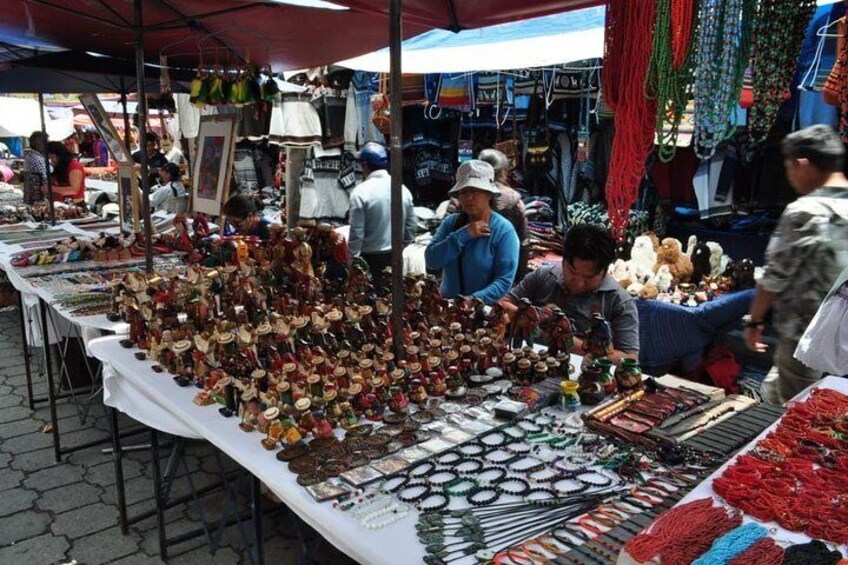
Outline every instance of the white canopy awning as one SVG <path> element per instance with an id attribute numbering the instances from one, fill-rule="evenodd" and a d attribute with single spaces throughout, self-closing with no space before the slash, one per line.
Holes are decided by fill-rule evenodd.
<path id="1" fill-rule="evenodd" d="M 0 97 L 0 137 L 28 137 L 34 132 L 42 129 L 38 100 L 33 99 L 5 97 Z M 45 110 L 46 118 L 46 127 L 48 135 L 51 140 L 63 140 L 74 133 L 73 119 L 52 119 Z"/>

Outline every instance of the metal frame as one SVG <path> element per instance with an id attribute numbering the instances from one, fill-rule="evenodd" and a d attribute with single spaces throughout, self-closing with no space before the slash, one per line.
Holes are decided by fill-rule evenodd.
<path id="1" fill-rule="evenodd" d="M 51 429 L 53 440 L 54 455 L 56 462 L 61 462 L 63 455 L 104 444 L 113 441 L 117 428 L 109 430 L 109 434 L 101 439 L 90 441 L 70 447 L 62 447 L 56 407 L 57 400 L 71 398 L 80 411 L 80 405 L 77 399 L 77 393 L 72 386 L 66 359 L 70 345 L 70 340 L 63 345 L 57 345 L 57 353 L 60 360 L 58 384 L 55 377 L 53 367 L 53 353 L 49 338 L 51 325 L 55 334 L 59 334 L 54 315 L 48 303 L 39 297 L 38 306 L 43 344 L 44 368 L 47 378 L 47 399 L 31 399 L 32 404 L 46 400 L 49 405 Z M 80 350 L 85 358 L 86 368 L 91 384 L 83 412 L 79 415 L 83 424 L 88 416 L 91 403 L 102 391 L 102 370 L 92 371 L 84 348 L 80 345 Z M 67 320 L 71 328 L 69 339 L 80 336 L 77 324 L 70 320 Z M 139 434 L 144 429 L 135 429 L 123 432 L 123 438 Z M 70 387 L 70 392 L 61 394 L 61 386 L 65 381 Z M 28 382 L 31 383 L 31 373 Z"/>
<path id="2" fill-rule="evenodd" d="M 163 474 L 160 456 L 159 431 L 150 428 L 150 442 L 154 471 L 154 498 L 156 507 L 153 512 L 156 517 L 160 560 L 167 561 L 169 547 L 203 536 L 213 553 L 218 550 L 225 528 L 236 524 L 247 561 L 252 565 L 264 565 L 263 528 L 261 482 L 256 477 L 240 466 L 235 473 L 226 473 L 220 449 L 215 448 L 214 454 L 220 483 L 201 489 L 197 489 L 183 457 L 186 442 L 184 438 L 176 437 Z M 167 534 L 164 513 L 166 509 L 190 500 L 201 517 L 201 525 L 197 529 L 169 538 Z M 209 520 L 200 499 L 204 495 L 223 487 L 228 501 L 221 515 L 215 522 Z M 191 494 L 170 501 L 170 491 L 181 464 L 185 472 L 184 478 L 189 482 Z M 250 513 L 239 513 L 239 486 L 250 481 Z M 253 523 L 252 536 L 244 525 L 248 519 Z M 134 518 L 133 522 L 148 517 L 148 513 Z M 286 509 L 284 504 L 278 508 Z M 120 451 L 119 446 L 115 453 Z"/>

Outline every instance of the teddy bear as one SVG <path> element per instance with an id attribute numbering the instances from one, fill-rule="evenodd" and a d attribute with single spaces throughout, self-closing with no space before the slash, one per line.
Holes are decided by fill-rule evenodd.
<path id="1" fill-rule="evenodd" d="M 683 253 L 682 246 L 679 240 L 671 237 L 663 239 L 661 245 L 657 252 L 657 260 L 654 271 L 656 271 L 663 265 L 668 265 L 671 274 L 675 285 L 684 282 L 688 282 L 691 278 L 693 271 L 692 261 Z"/>

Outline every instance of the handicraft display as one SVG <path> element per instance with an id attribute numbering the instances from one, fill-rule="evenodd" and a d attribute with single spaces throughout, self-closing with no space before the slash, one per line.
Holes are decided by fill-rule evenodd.
<path id="1" fill-rule="evenodd" d="M 848 467 L 848 396 L 829 389 L 814 389 L 805 401 L 793 404 L 779 422 L 775 430 L 759 441 L 751 451 L 742 455 L 713 482 L 713 490 L 732 506 L 763 522 L 774 521 L 790 531 L 803 532 L 811 537 L 841 544 L 848 543 L 848 503 L 843 495 L 848 489 L 846 474 Z"/>

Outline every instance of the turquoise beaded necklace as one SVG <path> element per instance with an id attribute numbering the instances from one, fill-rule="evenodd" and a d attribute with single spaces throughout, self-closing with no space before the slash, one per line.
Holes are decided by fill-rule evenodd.
<path id="1" fill-rule="evenodd" d="M 741 90 L 751 44 L 751 30 L 755 14 L 756 0 L 703 0 L 701 7 L 701 18 L 696 59 L 694 92 L 695 112 L 695 130 L 694 135 L 695 151 L 699 158 L 708 159 L 713 156 L 719 144 L 731 137 L 735 131 L 734 118 Z"/>

